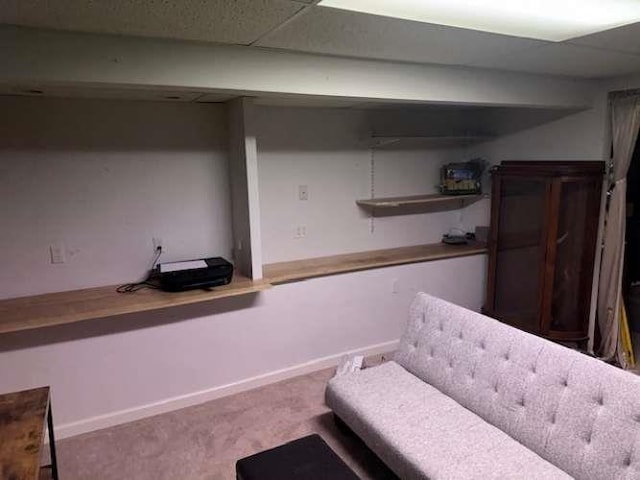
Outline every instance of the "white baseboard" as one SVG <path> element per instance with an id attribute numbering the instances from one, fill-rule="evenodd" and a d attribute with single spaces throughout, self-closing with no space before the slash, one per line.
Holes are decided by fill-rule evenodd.
<path id="1" fill-rule="evenodd" d="M 321 358 L 291 367 L 271 372 L 229 384 L 216 387 L 132 408 L 56 426 L 55 430 L 56 438 L 65 438 L 106 428 L 210 401 L 215 399 L 234 394 L 338 365 L 342 357 L 355 354 L 367 356 L 386 354 L 397 349 L 399 341 L 392 341 Z"/>

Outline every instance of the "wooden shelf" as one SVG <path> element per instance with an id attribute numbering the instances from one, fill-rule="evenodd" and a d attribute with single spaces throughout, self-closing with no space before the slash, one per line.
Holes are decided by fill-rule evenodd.
<path id="1" fill-rule="evenodd" d="M 398 197 L 393 197 L 366 199 L 356 200 L 356 204 L 363 207 L 372 208 L 390 208 L 426 206 L 431 206 L 442 205 L 442 206 L 466 203 L 472 203 L 484 198 L 482 194 L 452 195 L 436 194 L 419 195 Z"/>
<path id="2" fill-rule="evenodd" d="M 399 148 L 436 147 L 453 147 L 470 145 L 475 143 L 479 143 L 490 140 L 495 137 L 487 135 L 462 135 L 440 136 L 391 136 L 373 135 L 370 140 L 370 147 L 375 148 L 381 148 L 390 147 Z"/>
<path id="3" fill-rule="evenodd" d="M 482 254 L 487 253 L 486 244 L 478 242 L 474 242 L 464 245 L 449 245 L 441 243 L 362 252 L 286 262 L 267 264 L 262 269 L 266 280 L 273 284 L 278 284 L 342 273 L 399 265 L 424 262 L 436 260 Z"/>
<path id="4" fill-rule="evenodd" d="M 447 245 L 441 243 L 381 250 L 270 264 L 264 266 L 264 281 L 254 281 L 236 274 L 231 284 L 208 291 L 201 290 L 173 293 L 150 289 L 144 289 L 131 293 L 116 293 L 116 286 L 110 286 L 0 300 L 0 334 L 73 323 L 125 314 L 163 309 L 183 305 L 202 303 L 222 298 L 248 294 L 268 289 L 273 285 L 311 278 L 383 267 L 487 253 L 486 244 L 474 242 L 466 245 Z"/>
<path id="5" fill-rule="evenodd" d="M 144 289 L 130 293 L 116 293 L 116 286 L 99 287 L 79 290 L 0 300 L 0 333 L 5 333 L 51 326 L 138 312 L 148 311 L 183 305 L 206 302 L 217 299 L 257 292 L 272 286 L 263 281 L 253 281 L 235 273 L 232 282 L 228 285 L 217 287 L 211 290 L 196 290 L 174 293 L 151 289 Z"/>

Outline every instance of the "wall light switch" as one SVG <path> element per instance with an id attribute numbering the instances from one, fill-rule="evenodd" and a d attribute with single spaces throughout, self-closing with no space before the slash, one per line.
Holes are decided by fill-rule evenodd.
<path id="1" fill-rule="evenodd" d="M 66 247 L 62 242 L 58 242 L 50 245 L 50 256 L 52 264 L 62 264 L 66 263 Z"/>
<path id="2" fill-rule="evenodd" d="M 299 185 L 298 189 L 299 199 L 299 200 L 303 201 L 307 201 L 309 198 L 308 186 L 306 185 Z"/>

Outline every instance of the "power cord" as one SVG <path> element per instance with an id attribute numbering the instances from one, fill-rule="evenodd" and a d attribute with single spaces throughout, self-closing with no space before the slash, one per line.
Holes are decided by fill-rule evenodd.
<path id="1" fill-rule="evenodd" d="M 160 245 L 159 244 L 156 248 L 156 254 L 152 262 L 150 270 L 153 271 L 155 268 L 158 260 L 163 252 L 162 246 Z"/>
<path id="2" fill-rule="evenodd" d="M 159 289 L 159 286 L 155 284 L 148 281 L 141 281 L 143 282 L 132 283 L 121 285 L 116 288 L 116 293 L 129 293 L 136 292 L 144 288 Z"/>
<path id="3" fill-rule="evenodd" d="M 116 290 L 117 293 L 130 293 L 138 291 L 145 288 L 157 289 L 161 288 L 156 284 L 152 282 L 154 278 L 156 270 L 156 265 L 160 257 L 163 252 L 161 244 L 156 247 L 156 252 L 153 260 L 151 266 L 148 276 L 143 280 L 139 282 L 124 284 L 117 287 Z"/>

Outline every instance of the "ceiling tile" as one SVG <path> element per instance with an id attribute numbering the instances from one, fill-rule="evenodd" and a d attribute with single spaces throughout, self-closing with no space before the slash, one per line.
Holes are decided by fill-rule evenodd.
<path id="1" fill-rule="evenodd" d="M 569 43 L 607 49 L 631 53 L 640 54 L 640 22 L 594 34 L 570 40 Z"/>
<path id="2" fill-rule="evenodd" d="M 328 54 L 412 62 L 475 65 L 482 65 L 485 59 L 503 55 L 507 53 L 546 44 L 547 42 L 462 29 L 326 8 L 312 7 L 292 21 L 268 34 L 257 42 L 258 46 L 289 49 Z"/>
<path id="3" fill-rule="evenodd" d="M 305 3 L 283 0 L 233 0 L 185 0 L 177 1 L 155 0 L 110 0 L 106 1 L 74 0 L 57 1 L 43 0 L 3 0 L 0 12 L 0 23 L 56 29 L 169 38 L 239 44 L 248 45 L 305 7 Z"/>
<path id="4" fill-rule="evenodd" d="M 640 71 L 640 56 L 564 43 L 556 43 L 511 54 L 500 57 L 496 56 L 492 61 L 486 61 L 485 66 L 492 68 L 511 70 L 534 73 L 592 78 L 602 78 L 623 75 Z"/>

